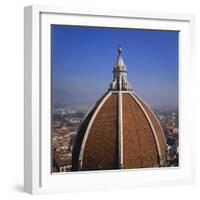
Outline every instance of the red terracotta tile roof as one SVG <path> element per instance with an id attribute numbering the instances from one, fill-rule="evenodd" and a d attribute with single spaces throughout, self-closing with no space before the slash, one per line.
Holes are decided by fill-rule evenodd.
<path id="1" fill-rule="evenodd" d="M 164 165 L 166 153 L 166 147 L 165 142 L 161 128 L 155 116 L 147 105 L 139 98 L 131 92 L 126 92 L 122 93 L 122 102 L 119 106 L 119 92 L 109 92 L 100 99 L 85 119 L 79 130 L 73 151 L 72 160 L 72 170 L 91 170 L 106 169 L 133 168 L 152 167 Z M 120 137 L 119 132 L 119 124 L 123 124 L 122 131 L 122 143 L 119 142 Z M 119 109 L 121 105 L 122 110 L 122 122 L 120 121 L 119 114 Z M 119 163 L 122 156 L 123 162 L 123 167 Z M 118 151 L 120 143 L 121 145 L 122 151 Z M 123 155 L 118 155 L 122 152 Z"/>

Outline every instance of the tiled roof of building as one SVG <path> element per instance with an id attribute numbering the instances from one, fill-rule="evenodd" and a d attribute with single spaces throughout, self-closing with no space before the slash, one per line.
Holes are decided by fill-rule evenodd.
<path id="1" fill-rule="evenodd" d="M 159 123 L 149 107 L 138 97 L 131 92 L 122 92 L 121 105 L 122 117 L 120 120 L 119 103 L 120 93 L 110 91 L 101 100 L 92 110 L 82 125 L 77 136 L 77 141 L 75 145 L 72 158 L 73 160 L 73 170 L 87 170 L 110 169 L 114 169 L 125 168 L 123 169 L 135 168 L 152 167 L 163 166 L 165 162 L 166 150 L 165 140 L 161 129 Z M 122 126 L 122 132 L 119 133 L 120 126 Z"/>

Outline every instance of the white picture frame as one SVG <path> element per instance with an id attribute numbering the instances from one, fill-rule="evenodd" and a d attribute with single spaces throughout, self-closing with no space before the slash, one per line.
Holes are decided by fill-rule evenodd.
<path id="1" fill-rule="evenodd" d="M 24 20 L 25 30 L 24 60 L 25 72 L 25 103 L 24 154 L 24 186 L 25 192 L 33 194 L 91 190 L 100 189 L 120 188 L 124 187 L 129 188 L 141 186 L 164 185 L 191 183 L 194 181 L 194 133 L 190 119 L 194 110 L 192 95 L 194 91 L 190 89 L 194 86 L 193 77 L 195 72 L 193 60 L 194 48 L 194 17 L 190 15 L 128 11 L 76 9 L 52 6 L 30 6 L 25 8 L 25 16 Z M 50 111 L 50 100 L 51 80 L 50 75 L 51 71 L 50 62 L 51 58 L 50 47 L 50 28 L 51 24 L 58 24 L 92 26 L 114 27 L 163 30 L 175 30 L 180 31 L 179 44 L 179 80 L 180 144 L 180 166 L 175 168 L 145 169 L 122 170 L 94 172 L 78 172 L 62 174 L 51 174 L 51 158 L 50 154 L 51 150 Z"/>

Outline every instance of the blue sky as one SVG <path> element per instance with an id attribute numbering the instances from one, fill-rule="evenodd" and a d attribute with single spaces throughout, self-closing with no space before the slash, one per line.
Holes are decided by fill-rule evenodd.
<path id="1" fill-rule="evenodd" d="M 167 105 L 177 106 L 178 102 L 178 32 L 173 31 L 161 31 L 145 30 L 123 29 L 66 26 L 53 25 L 52 28 L 52 82 L 53 102 L 65 104 L 94 104 L 107 90 L 112 79 L 112 70 L 117 58 L 117 49 L 120 44 L 123 49 L 122 56 L 127 67 L 128 73 L 128 79 L 132 86 L 134 91 L 148 103 L 152 106 Z"/>

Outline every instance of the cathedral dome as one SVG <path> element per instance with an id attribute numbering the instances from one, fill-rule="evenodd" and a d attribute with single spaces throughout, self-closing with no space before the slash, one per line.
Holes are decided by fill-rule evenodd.
<path id="1" fill-rule="evenodd" d="M 127 72 L 125 67 L 122 71 L 120 66 L 117 65 L 120 58 L 124 66 L 125 66 L 121 56 L 122 49 L 118 49 L 119 54 L 118 59 L 113 71 L 113 81 L 110 86 L 109 91 L 104 94 L 90 111 L 85 118 L 79 129 L 74 145 L 72 155 L 72 170 L 88 170 L 125 169 L 151 167 L 165 166 L 166 154 L 166 145 L 163 132 L 157 119 L 150 107 L 139 97 L 133 92 L 130 84 L 127 80 Z"/>

